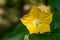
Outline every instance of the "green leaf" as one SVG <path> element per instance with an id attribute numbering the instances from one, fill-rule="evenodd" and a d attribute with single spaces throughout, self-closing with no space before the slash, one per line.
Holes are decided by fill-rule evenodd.
<path id="1" fill-rule="evenodd" d="M 60 0 L 50 0 L 48 1 L 50 6 L 51 6 L 53 10 L 58 11 L 60 14 Z"/>
<path id="2" fill-rule="evenodd" d="M 20 22 L 20 24 L 18 24 L 18 25 L 14 30 L 15 33 L 27 34 L 28 34 L 28 31 L 26 27 Z"/>
<path id="3" fill-rule="evenodd" d="M 24 36 L 23 34 L 17 34 L 15 35 L 7 35 L 9 36 L 5 35 L 5 37 L 1 40 L 23 40 Z"/>
<path id="4" fill-rule="evenodd" d="M 56 30 L 49 34 L 50 33 L 46 34 L 41 34 L 37 35 L 39 34 L 30 35 L 30 40 L 60 40 L 60 28 L 57 28 Z"/>
<path id="5" fill-rule="evenodd" d="M 15 28 L 14 28 L 12 32 L 8 32 L 7 35 L 6 33 L 2 39 L 3 40 L 24 40 L 25 33 L 26 34 L 28 34 L 28 31 L 24 25 L 20 22 L 20 24 L 17 24 L 19 25 Z"/>

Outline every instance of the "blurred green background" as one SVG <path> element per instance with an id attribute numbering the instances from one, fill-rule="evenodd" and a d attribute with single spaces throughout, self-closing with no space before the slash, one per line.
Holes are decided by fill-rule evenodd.
<path id="1" fill-rule="evenodd" d="M 60 40 L 60 0 L 0 0 L 0 40 Z M 50 23 L 51 28 L 51 32 L 50 33 L 38 34 L 39 35 L 35 34 L 30 35 L 28 31 L 24 25 L 24 23 L 23 25 L 19 19 L 21 17 L 27 13 L 29 12 L 29 10 L 33 4 L 38 5 L 42 3 L 46 4 L 44 5 L 49 5 L 51 8 L 51 10 L 54 15 L 53 16 L 53 20 L 51 24 Z"/>

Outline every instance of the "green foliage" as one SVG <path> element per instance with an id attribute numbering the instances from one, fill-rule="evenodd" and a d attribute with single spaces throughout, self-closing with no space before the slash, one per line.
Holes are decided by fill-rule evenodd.
<path id="1" fill-rule="evenodd" d="M 18 5 L 18 0 L 7 0 L 7 2 L 6 6 L 10 8 L 13 7 L 14 7 L 18 8 L 19 4 Z"/>
<path id="2" fill-rule="evenodd" d="M 49 0 L 49 4 L 54 8 L 55 8 L 56 11 L 60 12 L 60 0 Z"/>
<path id="3" fill-rule="evenodd" d="M 31 4 L 30 0 L 25 0 L 25 4 Z"/>
<path id="4" fill-rule="evenodd" d="M 24 35 L 29 33 L 28 32 L 28 31 L 25 26 L 21 23 L 19 24 L 18 25 L 16 28 L 14 28 L 12 32 L 9 32 L 4 35 L 2 39 L 3 40 L 20 40 L 24 39 Z"/>
<path id="5" fill-rule="evenodd" d="M 54 30 L 54 31 L 50 33 L 40 34 L 35 34 L 29 35 L 28 32 L 29 31 L 25 28 L 26 27 L 21 24 L 20 24 L 15 28 L 14 28 L 13 32 L 9 33 L 8 33 L 4 36 L 2 40 L 60 40 L 60 28 L 59 27 Z"/>

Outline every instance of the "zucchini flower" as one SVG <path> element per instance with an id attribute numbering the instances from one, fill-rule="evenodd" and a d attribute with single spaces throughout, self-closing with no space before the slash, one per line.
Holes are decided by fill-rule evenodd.
<path id="1" fill-rule="evenodd" d="M 53 14 L 52 15 L 51 10 L 49 6 L 42 5 L 38 6 L 33 5 L 29 13 L 25 15 L 21 18 L 20 19 L 24 25 L 25 25 L 28 30 L 30 34 L 34 34 L 34 33 L 38 34 L 38 33 L 42 34 L 46 32 L 50 32 L 51 31 L 50 28 L 50 23 L 52 22 L 52 18 Z"/>

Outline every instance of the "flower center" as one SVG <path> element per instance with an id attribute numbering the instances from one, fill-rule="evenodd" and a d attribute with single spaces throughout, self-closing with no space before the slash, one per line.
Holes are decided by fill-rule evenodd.
<path id="1" fill-rule="evenodd" d="M 34 19 L 33 24 L 37 26 L 41 23 L 39 19 Z"/>

